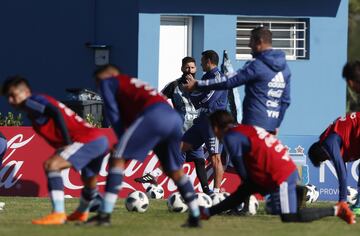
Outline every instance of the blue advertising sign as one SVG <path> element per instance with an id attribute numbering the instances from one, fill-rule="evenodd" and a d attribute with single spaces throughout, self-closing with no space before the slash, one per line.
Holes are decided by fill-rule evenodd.
<path id="1" fill-rule="evenodd" d="M 288 147 L 290 155 L 296 164 L 298 168 L 300 179 L 301 184 L 312 184 L 316 186 L 320 194 L 319 200 L 332 201 L 337 201 L 339 192 L 336 171 L 333 165 L 329 160 L 321 164 L 319 168 L 314 167 L 311 162 L 307 155 L 309 147 L 318 140 L 318 136 L 312 135 L 304 135 L 296 136 L 278 136 L 282 143 Z M 348 185 L 357 189 L 357 183 L 359 174 L 358 171 L 358 167 L 360 160 L 354 161 L 356 162 L 347 163 L 348 178 Z"/>

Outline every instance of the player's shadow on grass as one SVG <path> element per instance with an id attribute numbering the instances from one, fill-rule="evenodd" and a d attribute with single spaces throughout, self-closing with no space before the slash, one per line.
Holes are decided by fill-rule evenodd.
<path id="1" fill-rule="evenodd" d="M 35 197 L 39 195 L 39 188 L 40 190 L 39 184 L 31 180 L 26 180 L 20 179 L 19 181 L 15 183 L 12 187 L 8 188 L 5 188 L 4 184 L 0 189 L 0 196 L 22 196 Z"/>

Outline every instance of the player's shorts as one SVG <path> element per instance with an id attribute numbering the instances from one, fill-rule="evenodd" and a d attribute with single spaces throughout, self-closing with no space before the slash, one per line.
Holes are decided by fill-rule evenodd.
<path id="1" fill-rule="evenodd" d="M 0 166 L 2 163 L 2 161 L 7 149 L 7 141 L 4 137 L 3 139 L 0 135 Z"/>
<path id="2" fill-rule="evenodd" d="M 296 213 L 297 211 L 297 203 L 296 184 L 298 179 L 298 175 L 297 171 L 294 171 L 288 178 L 287 180 L 280 184 L 279 188 L 275 191 L 270 194 L 271 198 L 271 201 L 269 206 L 271 209 L 272 214 L 276 215 L 283 214 Z"/>
<path id="3" fill-rule="evenodd" d="M 205 145 L 208 151 L 209 155 L 212 155 L 221 153 L 222 149 L 222 145 L 217 138 L 216 138 L 209 121 L 208 117 L 205 115 L 200 115 L 199 117 L 194 120 L 194 123 L 192 127 L 188 130 L 187 130 L 183 136 L 182 141 L 191 144 L 194 150 L 198 149 L 200 147 L 205 143 Z"/>
<path id="4" fill-rule="evenodd" d="M 185 158 L 186 162 L 190 162 L 196 159 L 205 159 L 204 150 L 202 146 L 197 149 L 193 150 L 191 150 L 185 153 Z"/>
<path id="5" fill-rule="evenodd" d="M 104 135 L 92 141 L 87 143 L 75 142 L 68 146 L 57 151 L 58 155 L 66 160 L 71 163 L 73 168 L 78 171 L 82 170 L 82 176 L 87 177 L 91 177 L 97 175 L 101 167 L 102 162 L 109 149 L 109 145 L 108 140 Z"/>
<path id="6" fill-rule="evenodd" d="M 116 151 L 112 154 L 114 158 L 123 158 L 127 160 L 131 160 L 134 159 L 142 162 L 146 158 L 149 151 L 153 150 L 159 159 L 165 171 L 175 171 L 181 169 L 185 159 L 180 150 L 180 146 L 182 134 L 182 121 L 180 115 L 168 105 L 163 103 L 159 103 L 148 107 L 132 124 L 124 133 L 116 147 Z"/>

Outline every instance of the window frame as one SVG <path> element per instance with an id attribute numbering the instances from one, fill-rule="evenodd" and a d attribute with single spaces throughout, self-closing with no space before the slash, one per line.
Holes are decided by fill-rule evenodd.
<path id="1" fill-rule="evenodd" d="M 290 41 L 289 45 L 293 45 L 293 47 L 277 47 L 273 46 L 274 49 L 279 49 L 285 51 L 287 60 L 304 60 L 309 59 L 309 19 L 305 18 L 254 18 L 244 17 L 238 16 L 236 23 L 236 41 L 236 60 L 247 60 L 252 59 L 252 55 L 247 53 L 238 53 L 239 50 L 250 50 L 249 46 L 241 46 L 240 40 L 249 42 L 248 37 L 243 37 L 239 36 L 238 31 L 249 31 L 249 36 L 250 38 L 250 31 L 254 28 L 258 26 L 265 26 L 269 28 L 272 32 L 288 32 L 294 37 L 290 38 L 277 38 L 273 37 L 273 44 L 277 41 Z M 283 29 L 272 27 L 277 24 L 278 25 L 282 24 L 285 26 L 290 25 L 289 29 Z M 253 27 L 244 28 L 240 28 L 238 24 L 246 24 L 253 25 Z M 292 54 L 287 53 L 286 50 L 293 50 Z M 301 46 L 299 46 L 300 42 L 303 42 Z M 298 27 L 300 25 L 303 27 Z M 300 35 L 301 37 L 297 37 Z"/>

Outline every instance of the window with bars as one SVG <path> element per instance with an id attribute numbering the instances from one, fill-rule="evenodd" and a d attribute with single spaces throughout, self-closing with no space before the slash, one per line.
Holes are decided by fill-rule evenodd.
<path id="1" fill-rule="evenodd" d="M 307 43 L 308 29 L 308 20 L 304 19 L 285 19 L 283 18 L 279 19 L 275 19 L 249 18 L 237 17 L 236 40 L 236 59 L 252 59 L 251 53 L 250 55 L 251 50 L 248 46 L 250 37 L 251 30 L 257 27 L 262 26 L 266 27 L 271 30 L 273 38 L 272 40 L 273 48 L 283 50 L 286 54 L 286 58 L 289 60 L 308 59 L 309 55 L 307 48 L 308 42 Z"/>

